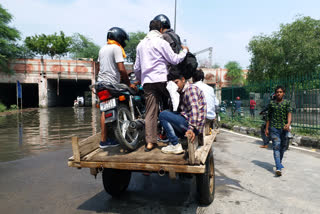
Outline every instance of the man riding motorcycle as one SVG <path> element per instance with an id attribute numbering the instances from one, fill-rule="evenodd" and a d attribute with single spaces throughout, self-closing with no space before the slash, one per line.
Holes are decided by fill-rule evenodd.
<path id="1" fill-rule="evenodd" d="M 109 83 L 113 84 L 120 83 L 120 79 L 127 85 L 132 88 L 136 89 L 135 85 L 130 83 L 124 64 L 124 59 L 126 56 L 124 49 L 126 45 L 126 40 L 130 40 L 128 34 L 122 29 L 118 27 L 113 27 L 108 30 L 107 39 L 107 43 L 101 48 L 99 52 L 99 56 L 98 60 L 99 62 L 98 83 L 101 82 Z M 105 112 L 101 112 L 101 116 L 100 120 L 101 126 L 101 137 L 100 148 L 104 148 L 118 145 L 118 143 L 112 139 L 107 138 L 107 129 L 105 123 Z"/>

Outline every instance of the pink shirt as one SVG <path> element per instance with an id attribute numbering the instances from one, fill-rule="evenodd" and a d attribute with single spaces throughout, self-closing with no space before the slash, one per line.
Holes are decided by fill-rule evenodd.
<path id="1" fill-rule="evenodd" d="M 134 71 L 138 80 L 141 81 L 142 85 L 146 83 L 166 82 L 168 73 L 167 66 L 171 64 L 175 65 L 180 63 L 186 57 L 187 50 L 184 50 L 178 54 L 174 53 L 168 42 L 161 37 L 156 37 L 148 38 L 148 36 L 141 41 L 137 47 L 136 59 L 134 67 Z M 154 32 L 150 31 L 150 32 L 155 34 L 159 31 Z"/>

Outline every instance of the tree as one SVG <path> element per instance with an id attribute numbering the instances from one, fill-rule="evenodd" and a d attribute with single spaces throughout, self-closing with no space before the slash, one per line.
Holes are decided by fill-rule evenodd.
<path id="1" fill-rule="evenodd" d="M 73 58 L 77 59 L 78 58 L 92 58 L 95 62 L 98 58 L 98 54 L 99 54 L 100 47 L 91 41 L 92 40 L 79 33 L 75 33 L 74 35 L 73 33 L 71 45 L 70 52 Z"/>
<path id="2" fill-rule="evenodd" d="M 227 72 L 227 77 L 231 79 L 232 86 L 233 85 L 241 85 L 243 83 L 244 79 L 242 69 L 238 62 L 234 61 L 229 61 L 225 66 L 225 67 L 228 71 Z"/>
<path id="3" fill-rule="evenodd" d="M 217 69 L 221 67 L 218 63 L 215 63 L 212 67 L 212 68 Z"/>
<path id="4" fill-rule="evenodd" d="M 264 79 L 278 79 L 284 77 L 295 76 L 305 74 L 311 74 L 318 71 L 318 68 L 320 64 L 320 20 L 316 20 L 309 17 L 298 17 L 293 23 L 280 25 L 280 30 L 274 33 L 269 36 L 265 35 L 256 36 L 249 42 L 248 51 L 252 54 L 248 77 L 248 81 L 251 82 Z"/>
<path id="5" fill-rule="evenodd" d="M 252 80 L 252 81 L 266 79 L 272 79 L 277 77 L 285 68 L 283 68 L 283 63 L 280 62 L 284 60 L 283 50 L 279 43 L 279 38 L 278 40 L 279 35 L 275 34 L 271 36 L 265 36 L 263 35 L 255 37 L 250 41 L 248 50 L 255 56 L 251 58 L 250 70 L 249 75 L 249 81 Z"/>
<path id="6" fill-rule="evenodd" d="M 9 26 L 9 24 L 12 20 L 12 18 L 13 18 L 11 14 L 7 12 L 7 10 L 3 8 L 1 4 L 0 5 L 0 57 L 0 70 L 5 72 L 9 72 L 8 64 L 9 60 L 15 58 L 19 50 L 18 46 L 17 48 L 16 42 L 20 39 L 20 35 L 19 31 L 14 28 Z"/>
<path id="7" fill-rule="evenodd" d="M 127 57 L 128 62 L 132 62 L 133 63 L 135 62 L 136 54 L 136 48 L 139 43 L 146 35 L 146 33 L 138 31 L 139 32 L 133 33 L 135 32 L 130 32 L 129 35 L 130 39 L 127 43 L 125 50 Z"/>
<path id="8" fill-rule="evenodd" d="M 29 59 L 33 58 L 35 54 L 24 44 L 20 45 L 17 45 L 18 49 L 17 54 L 16 52 L 16 57 L 19 58 L 25 59 Z"/>
<path id="9" fill-rule="evenodd" d="M 60 57 L 68 53 L 69 49 L 71 45 L 71 37 L 67 37 L 62 31 L 60 31 L 60 35 L 57 35 L 57 33 L 55 33 L 51 35 L 44 35 L 46 34 L 37 35 L 30 37 L 26 37 L 25 41 L 25 45 L 32 51 L 37 54 L 42 55 L 40 56 L 49 55 L 52 59 L 56 54 Z"/>

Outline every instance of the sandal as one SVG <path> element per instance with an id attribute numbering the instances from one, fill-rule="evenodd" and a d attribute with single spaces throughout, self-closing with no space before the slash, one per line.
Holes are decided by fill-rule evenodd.
<path id="1" fill-rule="evenodd" d="M 158 146 L 156 143 L 153 143 L 153 147 L 151 149 L 147 148 L 147 143 L 145 146 L 144 151 L 146 152 L 150 152 L 151 151 Z"/>

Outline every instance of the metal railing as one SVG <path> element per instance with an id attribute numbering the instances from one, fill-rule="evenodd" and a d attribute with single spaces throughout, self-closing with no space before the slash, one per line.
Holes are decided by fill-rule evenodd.
<path id="1" fill-rule="evenodd" d="M 276 80 L 261 81 L 253 83 L 249 83 L 241 87 L 232 86 L 227 88 L 222 88 L 217 90 L 218 99 L 227 105 L 227 115 L 234 117 L 234 105 L 236 97 L 240 97 L 242 114 L 245 117 L 250 117 L 250 98 L 253 98 L 257 104 L 255 108 L 255 120 L 261 122 L 259 115 L 260 111 L 270 102 L 270 98 L 273 93 L 277 85 L 281 85 L 285 87 L 286 90 L 285 95 L 285 99 L 289 100 L 293 109 L 292 116 L 292 126 L 294 127 L 306 129 L 320 129 L 320 73 L 313 73 L 315 74 L 297 75 L 282 79 Z"/>

